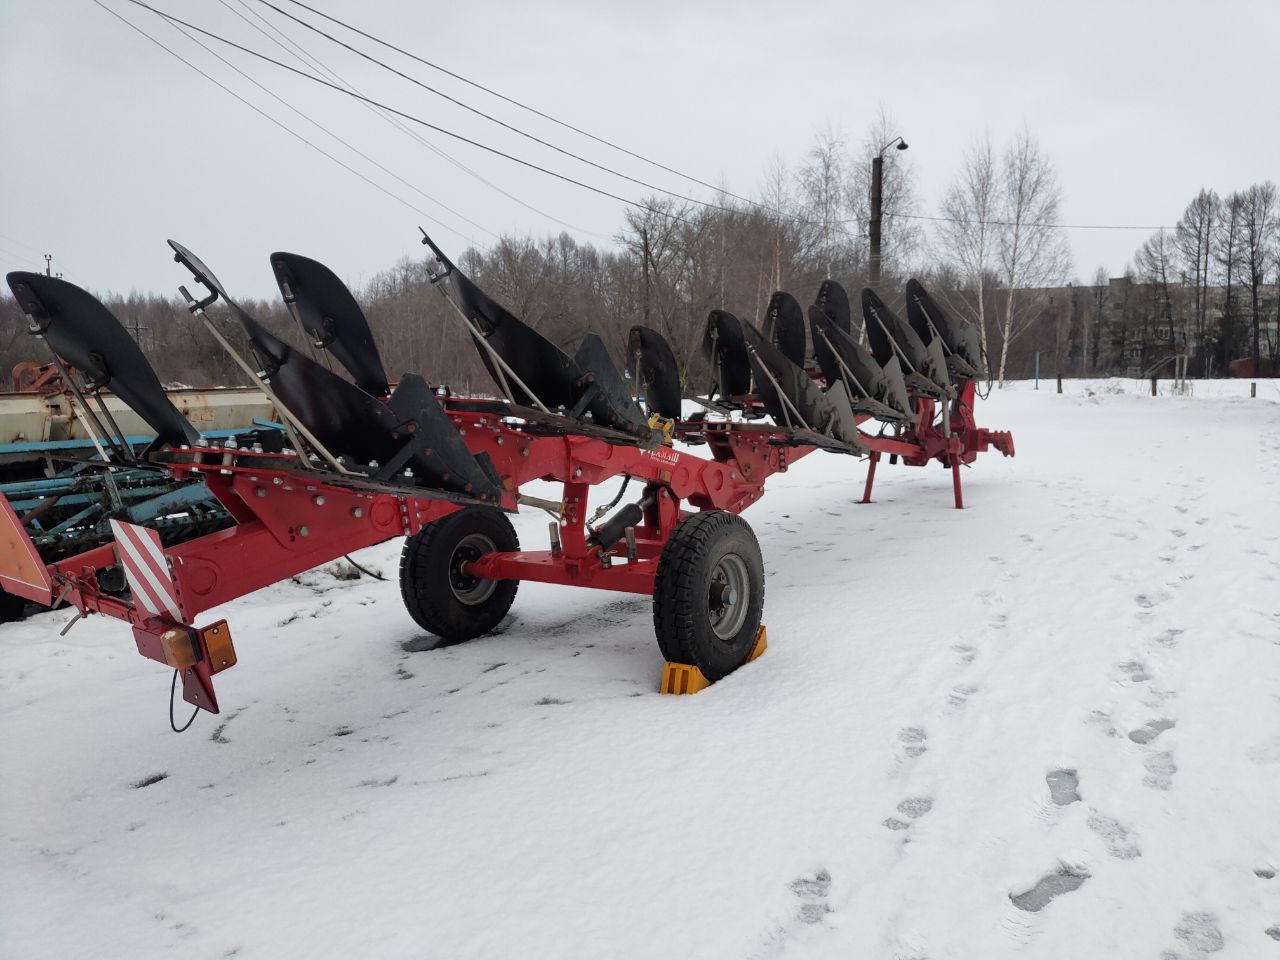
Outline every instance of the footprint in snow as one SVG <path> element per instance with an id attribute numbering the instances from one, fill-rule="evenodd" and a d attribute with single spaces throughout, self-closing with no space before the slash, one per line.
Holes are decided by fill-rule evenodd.
<path id="1" fill-rule="evenodd" d="M 1163 597 L 1156 597 L 1146 594 L 1140 594 L 1134 597 L 1134 601 L 1140 609 L 1136 616 L 1140 622 L 1149 622 L 1154 619 L 1154 613 L 1151 611 L 1162 601 Z"/>
<path id="2" fill-rule="evenodd" d="M 1177 645 L 1179 636 L 1185 632 L 1182 628 L 1171 628 L 1163 631 L 1155 637 L 1155 642 L 1165 647 L 1172 647 Z"/>
<path id="3" fill-rule="evenodd" d="M 925 815 L 932 809 L 933 799 L 929 797 L 910 797 L 900 802 L 896 808 L 897 812 L 907 819 L 903 819 L 899 817 L 888 817 L 881 824 L 892 831 L 905 831 L 911 826 L 911 822 Z"/>
<path id="4" fill-rule="evenodd" d="M 1128 738 L 1133 742 L 1144 745 L 1152 742 L 1160 736 L 1163 732 L 1176 726 L 1175 721 L 1165 718 L 1159 718 L 1148 722 L 1143 726 L 1129 733 Z"/>
<path id="5" fill-rule="evenodd" d="M 1140 662 L 1131 660 L 1119 664 L 1116 669 L 1120 672 L 1124 679 L 1132 683 L 1141 683 L 1151 679 L 1144 665 Z"/>
<path id="6" fill-rule="evenodd" d="M 1146 772 L 1143 780 L 1144 784 L 1155 789 L 1168 790 L 1172 787 L 1172 778 L 1178 769 L 1171 753 L 1166 751 L 1153 754 L 1147 758 L 1144 765 Z"/>
<path id="7" fill-rule="evenodd" d="M 1010 899 L 1015 907 L 1026 912 L 1038 912 L 1059 896 L 1077 889 L 1091 876 L 1086 872 L 1063 864 L 1055 872 L 1045 875 L 1030 889 L 1019 894 L 1009 894 Z"/>
<path id="8" fill-rule="evenodd" d="M 916 727 L 906 727 L 899 731 L 898 740 L 906 757 L 911 758 L 916 758 L 927 752 L 927 735 L 923 729 Z"/>
<path id="9" fill-rule="evenodd" d="M 1049 788 L 1052 802 L 1058 806 L 1065 806 L 1080 800 L 1078 772 L 1073 769 L 1058 769 L 1046 774 L 1046 782 Z"/>
<path id="10" fill-rule="evenodd" d="M 1224 947 L 1224 939 L 1217 925 L 1216 917 L 1207 911 L 1183 912 L 1180 922 L 1174 926 L 1174 936 L 1180 943 L 1181 950 L 1168 950 L 1161 953 L 1161 960 L 1201 960 L 1211 954 L 1222 951 Z"/>
<path id="11" fill-rule="evenodd" d="M 957 710 L 963 707 L 968 701 L 969 697 L 980 690 L 977 686 L 969 684 L 960 684 L 953 687 L 947 699 L 948 708 L 952 710 Z"/>
<path id="12" fill-rule="evenodd" d="M 1063 814 L 1063 809 L 1080 800 L 1078 772 L 1074 769 L 1060 768 L 1048 772 L 1045 777 L 1045 782 L 1048 788 L 1048 797 L 1038 791 L 1029 798 L 1032 802 L 1032 813 L 1040 820 L 1050 825 L 1059 821 Z"/>
<path id="13" fill-rule="evenodd" d="M 1247 755 L 1252 762 L 1257 765 L 1269 765 L 1280 763 L 1280 737 L 1273 736 L 1258 743 L 1248 749 Z"/>
<path id="14" fill-rule="evenodd" d="M 832 912 L 827 899 L 831 884 L 831 877 L 827 870 L 821 868 L 812 878 L 802 877 L 791 882 L 788 886 L 791 892 L 801 901 L 798 912 L 799 921 L 806 924 L 820 923 L 828 913 Z"/>
<path id="15" fill-rule="evenodd" d="M 962 644 L 955 644 L 950 648 L 957 653 L 962 665 L 967 665 L 973 662 L 977 655 L 975 648 L 971 646 Z"/>
<path id="16" fill-rule="evenodd" d="M 1128 830 L 1116 820 L 1094 812 L 1088 818 L 1087 825 L 1096 834 L 1105 841 L 1109 853 L 1112 857 L 1124 860 L 1133 859 L 1142 855 L 1139 847 Z"/>

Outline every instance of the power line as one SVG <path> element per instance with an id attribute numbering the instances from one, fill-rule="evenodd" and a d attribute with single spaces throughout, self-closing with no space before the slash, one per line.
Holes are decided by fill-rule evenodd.
<path id="1" fill-rule="evenodd" d="M 273 58 L 167 13 L 159 10 L 140 0 L 127 0 L 135 5 L 150 11 L 165 20 L 180 25 L 270 64 L 382 110 L 480 149 L 575 186 L 633 207 L 663 216 L 681 223 L 690 224 L 688 220 L 676 214 L 661 210 L 643 202 L 635 201 L 524 159 L 442 127 L 411 114 L 328 81 L 323 78 L 291 66 Z M 994 220 L 978 220 L 967 218 L 957 218 L 897 213 L 886 215 L 890 220 L 894 217 L 935 222 L 945 222 L 995 226 L 1020 226 L 1038 228 L 1121 230 L 1137 230 L 1150 231 L 1170 228 L 1129 225 L 1097 224 L 1066 224 L 1025 222 L 1021 224 L 1012 221 Z M 803 225 L 846 225 L 860 222 L 858 218 L 845 218 L 826 221 L 818 221 L 795 217 L 773 214 L 780 219 Z M 734 209 L 684 196 L 653 187 L 660 192 L 702 207 L 732 214 L 741 212 Z M 316 149 L 320 149 L 257 108 L 185 60 L 188 64 L 253 109 Z M 425 216 L 429 215 L 371 181 L 329 154 L 324 154 L 389 195 Z M 280 10 L 265 0 L 258 0 L 273 9 Z M 585 160 L 583 162 L 608 170 L 609 169 Z M 607 171 L 627 179 L 634 179 L 612 171 Z M 128 24 L 136 30 L 142 31 L 126 20 Z M 421 84 L 412 78 L 405 77 L 415 83 Z M 102 6 L 99 0 L 93 0 L 97 5 Z M 632 181 L 648 186 L 641 181 Z M 298 20 L 286 13 L 290 19 Z M 304 21 L 297 21 L 309 27 Z M 546 144 L 558 150 L 554 145 Z M 364 54 L 359 55 L 374 59 Z M 298 0 L 288 0 L 296 3 Z M 150 39 L 154 39 L 144 33 Z"/>
<path id="2" fill-rule="evenodd" d="M 1026 221 L 1020 222 L 989 219 L 985 220 L 933 216 L 899 213 L 885 215 L 886 219 L 898 218 L 927 221 L 992 226 L 1014 226 L 1090 230 L 1131 230 L 1150 231 L 1173 230 L 1167 226 L 1149 226 L 1131 225 L 1043 223 Z M 844 223 L 855 221 L 836 221 Z"/>
<path id="3" fill-rule="evenodd" d="M 95 4 L 192 69 L 273 124 L 342 167 L 391 198 L 468 242 L 468 237 L 410 202 L 377 183 L 253 104 L 172 49 L 98 0 L 92 0 Z"/>
<path id="4" fill-rule="evenodd" d="M 256 87 L 296 114 L 393 178 L 431 202 L 479 230 L 498 240 L 497 234 L 472 220 L 397 174 L 322 124 L 275 93 L 182 28 L 176 25 L 171 25 L 185 36 Z"/>
<path id="5" fill-rule="evenodd" d="M 41 255 L 32 253 L 20 253 L 12 249 L 7 248 L 4 246 L 0 246 L 0 252 L 13 259 L 14 263 L 34 263 L 40 259 Z"/>
<path id="6" fill-rule="evenodd" d="M 710 207 L 716 206 L 666 189 L 591 160 L 539 137 L 468 104 L 399 70 L 383 61 L 350 45 L 317 27 L 285 11 L 266 0 L 258 0 L 262 4 L 353 53 L 385 69 L 399 77 L 447 101 L 531 141 L 598 170 L 653 191 L 659 192 L 683 201 L 703 204 Z"/>
<path id="7" fill-rule="evenodd" d="M 682 201 L 729 212 L 728 208 L 684 195 L 634 177 L 565 149 L 468 104 L 399 70 L 387 63 L 350 45 L 304 20 L 290 14 L 266 0 L 258 0 L 282 15 L 353 53 L 385 69 L 399 77 L 449 102 L 529 140 L 588 166 L 655 192 L 664 194 Z M 241 48 L 246 52 L 254 53 L 246 48 Z M 225 38 L 215 38 L 230 43 Z"/>
<path id="8" fill-rule="evenodd" d="M 41 254 L 40 248 L 17 238 L 4 234 L 0 234 L 0 238 L 16 246 L 30 250 L 34 253 Z"/>
<path id="9" fill-rule="evenodd" d="M 783 215 L 756 201 L 737 195 L 650 159 L 588 132 L 459 74 L 352 25 L 299 0 L 285 0 L 290 3 L 371 41 L 461 82 L 581 135 L 690 181 L 793 222 L 816 226 L 821 222 Z M 673 197 L 728 212 L 737 212 L 662 189 L 581 157 L 516 128 L 409 76 L 380 60 L 344 42 L 302 19 L 283 10 L 270 0 L 256 1 L 352 52 L 445 99 L 502 126 L 561 153 L 650 189 L 657 190 Z M 1134 230 L 1153 231 L 1171 228 L 1161 226 L 1157 227 L 1103 224 L 1023 224 L 1023 226 L 1040 226 L 1065 229 Z M 1000 226 L 1018 226 L 1013 221 L 981 221 L 911 214 L 889 214 L 906 219 L 940 222 L 977 223 Z M 833 225 L 860 222 L 855 218 L 829 221 Z"/>
<path id="10" fill-rule="evenodd" d="M 598 136 L 459 74 L 323 12 L 298 0 L 287 1 L 350 31 L 483 92 L 596 142 L 657 168 L 714 191 L 755 206 L 764 206 L 757 202 L 737 195 L 628 149 L 602 137 Z M 322 32 L 313 26 L 287 13 L 266 0 L 258 1 L 318 32 Z"/>
<path id="11" fill-rule="evenodd" d="M 629 199 L 526 160 L 437 125 L 423 119 L 342 87 L 315 75 L 296 68 L 155 8 L 140 0 L 127 1 L 150 11 L 163 19 L 175 23 L 316 83 L 358 100 L 364 101 L 417 124 L 544 174 L 628 205 L 684 223 L 690 223 L 685 218 L 656 208 L 651 205 Z M 701 201 L 692 200 L 697 204 L 730 212 L 735 211 Z M 257 112 L 262 112 L 233 93 Z M 100 0 L 94 0 L 95 4 L 102 6 Z"/>
<path id="12" fill-rule="evenodd" d="M 363 107 L 457 169 L 515 203 L 534 213 L 563 227 L 604 240 L 610 239 L 601 234 L 564 220 L 534 206 L 497 185 L 465 165 L 395 117 L 367 103 L 361 103 Z M 313 65 L 325 75 L 357 93 L 362 93 L 359 89 L 325 64 L 251 7 L 246 0 L 236 0 L 247 12 L 290 45 L 287 47 L 261 27 L 246 18 L 228 4 L 227 0 L 218 0 L 256 30 L 303 65 Z"/>

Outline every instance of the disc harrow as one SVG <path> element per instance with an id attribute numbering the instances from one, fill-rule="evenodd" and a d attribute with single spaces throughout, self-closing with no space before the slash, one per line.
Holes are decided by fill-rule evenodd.
<path id="1" fill-rule="evenodd" d="M 31 273 L 9 273 L 8 284 L 84 408 L 107 414 L 95 422 L 99 458 L 74 468 L 91 483 L 144 488 L 149 477 L 181 493 L 171 505 L 140 514 L 110 512 L 80 538 L 35 535 L 29 517 L 41 508 L 38 484 L 18 511 L 0 497 L 0 583 L 10 596 L 128 622 L 140 654 L 177 670 L 187 702 L 218 713 L 213 677 L 237 662 L 226 621 L 200 624 L 207 610 L 362 548 L 405 536 L 400 575 L 405 606 L 420 626 L 450 642 L 469 640 L 495 629 L 524 580 L 651 595 L 655 630 L 665 660 L 696 670 L 700 683 L 724 678 L 759 651 L 764 593 L 761 547 L 740 514 L 763 496 L 767 479 L 816 450 L 869 459 L 862 500 L 869 502 L 877 464 L 884 455 L 917 467 L 936 461 L 953 472 L 955 507 L 963 506 L 960 469 L 991 447 L 1013 456 L 1011 435 L 977 427 L 973 408 L 983 360 L 969 325 L 944 313 L 915 280 L 907 286 L 907 322 L 868 289 L 861 297 L 868 346 L 859 341 L 844 288 L 827 279 L 806 313 L 788 292 L 775 292 L 762 314 L 762 329 L 719 309 L 709 315 L 702 346 L 713 377 L 707 392 L 686 396 L 672 350 L 656 330 L 636 325 L 627 335 L 625 376 L 598 334 L 588 333 L 572 357 L 488 296 L 424 234 L 432 285 L 451 306 L 492 378 L 498 397 L 460 396 L 411 372 L 391 384 L 360 305 L 332 271 L 312 259 L 279 251 L 269 258 L 284 301 L 312 341 L 348 373 L 344 378 L 276 337 L 235 301 L 214 274 L 187 247 L 169 240 L 175 258 L 205 292 L 199 299 L 180 287 L 192 313 L 272 401 L 280 425 L 216 442 L 200 435 L 169 400 L 142 353 L 107 307 L 68 281 Z M 152 427 L 156 439 L 139 453 L 115 428 L 100 395 L 109 389 Z M 522 549 L 507 515 L 525 509 L 549 514 L 546 549 Z M 245 333 L 253 356 L 239 356 L 206 313 L 218 301 Z M 203 497 L 216 505 L 217 522 L 183 523 Z M 616 497 L 592 511 L 592 488 L 620 483 Z M 524 492 L 534 480 L 559 484 L 554 501 Z"/>

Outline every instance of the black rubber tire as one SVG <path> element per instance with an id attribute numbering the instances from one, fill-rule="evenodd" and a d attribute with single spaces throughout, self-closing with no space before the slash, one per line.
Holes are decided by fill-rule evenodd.
<path id="1" fill-rule="evenodd" d="M 9 593 L 0 588 L 0 623 L 15 622 L 25 619 L 25 614 L 27 603 L 25 599 Z"/>
<path id="2" fill-rule="evenodd" d="M 659 559 L 655 581 L 653 610 L 655 630 L 661 652 L 667 661 L 694 665 L 712 682 L 723 678 L 746 662 L 755 644 L 763 608 L 764 588 L 763 564 L 759 544 L 749 525 L 736 515 L 721 511 L 705 511 L 685 518 L 676 526 Z M 719 605 L 713 597 L 713 589 L 721 590 L 726 575 L 748 594 Z"/>
<path id="3" fill-rule="evenodd" d="M 503 620 L 513 603 L 519 584 L 517 580 L 487 581 L 463 576 L 457 568 L 462 560 L 475 558 L 487 551 L 512 552 L 520 550 L 517 535 L 505 513 L 489 507 L 467 507 L 430 524 L 406 541 L 401 555 L 400 584 L 405 606 L 415 622 L 425 630 L 451 643 L 460 643 L 489 633 Z"/>

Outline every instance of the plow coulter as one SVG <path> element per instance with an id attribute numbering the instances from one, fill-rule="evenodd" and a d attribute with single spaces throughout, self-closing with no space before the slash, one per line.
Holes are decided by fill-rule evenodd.
<path id="1" fill-rule="evenodd" d="M 718 309 L 708 317 L 703 346 L 713 377 L 705 392 L 686 392 L 671 349 L 656 331 L 636 325 L 627 337 L 625 376 L 594 332 L 570 356 L 486 295 L 426 236 L 432 284 L 448 301 L 492 378 L 498 399 L 459 396 L 410 372 L 392 385 L 357 300 L 328 268 L 305 257 L 279 252 L 269 258 L 284 300 L 312 341 L 347 371 L 345 378 L 279 339 L 246 312 L 195 254 L 171 240 L 172 251 L 203 292 L 199 298 L 182 289 L 191 311 L 271 399 L 278 424 L 214 442 L 200 434 L 171 403 L 146 359 L 115 317 L 90 295 L 62 279 L 12 272 L 7 282 L 94 427 L 97 457 L 75 465 L 88 483 L 161 488 L 171 499 L 149 512 L 130 514 L 124 502 L 62 537 L 33 521 L 41 512 L 39 484 L 17 508 L 0 497 L 0 584 L 11 598 L 113 617 L 130 624 L 139 653 L 173 668 L 188 703 L 218 713 L 213 677 L 237 662 L 228 623 L 201 621 L 216 606 L 368 546 L 405 536 L 399 581 L 408 613 L 423 629 L 453 643 L 483 636 L 502 622 L 524 580 L 651 595 L 656 636 L 662 655 L 684 678 L 666 689 L 697 689 L 734 671 L 763 648 L 764 575 L 761 547 L 741 513 L 763 496 L 767 479 L 815 450 L 869 460 L 861 500 L 869 502 L 877 464 L 883 456 L 919 467 L 935 461 L 953 472 L 955 506 L 963 506 L 960 469 L 992 446 L 1012 456 L 1012 437 L 978 427 L 973 410 L 983 359 L 968 324 L 946 315 L 915 281 L 908 285 L 905 321 L 868 289 L 861 299 L 867 342 L 859 340 L 845 289 L 828 279 L 806 312 L 791 294 L 777 292 L 764 310 L 761 328 Z M 100 395 L 109 390 L 149 425 L 156 439 L 140 451 L 117 430 Z M 546 543 L 521 545 L 507 516 L 521 509 L 548 514 Z M 219 300 L 244 332 L 253 356 L 239 356 L 205 314 Z M 554 501 L 523 492 L 533 480 L 560 484 Z M 607 484 L 617 495 L 593 509 L 593 488 Z M 217 521 L 193 504 L 215 504 Z"/>

